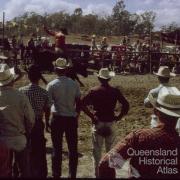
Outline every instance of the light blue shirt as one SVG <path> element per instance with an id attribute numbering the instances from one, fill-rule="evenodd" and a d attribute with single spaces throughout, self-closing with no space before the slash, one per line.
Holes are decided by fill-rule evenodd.
<path id="1" fill-rule="evenodd" d="M 77 116 L 75 100 L 77 99 L 75 98 L 80 98 L 80 94 L 81 95 L 79 86 L 76 82 L 69 78 L 65 76 L 61 76 L 54 80 L 49 83 L 46 88 L 49 94 L 50 100 L 52 102 L 51 111 L 54 114 L 62 116 L 71 117 L 75 117 Z"/>
<path id="2" fill-rule="evenodd" d="M 148 108 L 152 107 L 152 106 L 148 97 L 149 97 L 150 93 L 154 98 L 157 98 L 160 90 L 162 89 L 160 88 L 167 87 L 171 86 L 167 83 L 163 84 L 160 84 L 158 87 L 151 90 L 150 91 L 147 97 L 145 98 L 144 103 L 145 107 L 149 107 Z M 157 127 L 158 121 L 158 117 L 154 114 L 152 114 L 151 117 L 152 118 L 151 121 L 151 128 L 156 127 Z"/>

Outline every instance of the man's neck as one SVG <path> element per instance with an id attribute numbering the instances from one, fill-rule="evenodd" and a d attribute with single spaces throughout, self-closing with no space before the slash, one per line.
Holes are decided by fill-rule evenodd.
<path id="1" fill-rule="evenodd" d="M 109 87 L 109 83 L 101 83 L 101 86 L 105 87 Z"/>
<path id="2" fill-rule="evenodd" d="M 171 130 L 172 132 L 177 130 L 175 128 L 176 126 L 176 124 L 172 125 L 174 124 L 167 124 L 163 122 L 159 121 L 157 127 L 162 127 L 160 128 Z"/>
<path id="3" fill-rule="evenodd" d="M 31 82 L 32 85 L 39 85 L 39 82 Z"/>

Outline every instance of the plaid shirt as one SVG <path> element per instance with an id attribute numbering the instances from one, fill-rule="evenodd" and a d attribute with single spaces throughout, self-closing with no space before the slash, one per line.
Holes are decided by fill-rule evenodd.
<path id="1" fill-rule="evenodd" d="M 36 119 L 37 118 L 41 118 L 43 117 L 43 113 L 45 108 L 50 108 L 51 104 L 50 103 L 48 92 L 44 89 L 37 85 L 33 84 L 30 84 L 26 86 L 19 89 L 22 92 L 28 96 L 30 103 L 31 104 L 35 114 Z"/>

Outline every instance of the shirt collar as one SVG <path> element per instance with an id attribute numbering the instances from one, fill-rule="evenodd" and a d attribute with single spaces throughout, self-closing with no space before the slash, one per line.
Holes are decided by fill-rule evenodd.
<path id="1" fill-rule="evenodd" d="M 65 79 L 69 77 L 66 76 L 59 76 L 58 79 Z"/>
<path id="2" fill-rule="evenodd" d="M 160 86 L 170 86 L 170 85 L 169 81 L 168 83 L 160 83 Z"/>
<path id="3" fill-rule="evenodd" d="M 4 90 L 15 89 L 11 86 L 2 86 L 1 88 L 0 86 L 0 90 Z"/>

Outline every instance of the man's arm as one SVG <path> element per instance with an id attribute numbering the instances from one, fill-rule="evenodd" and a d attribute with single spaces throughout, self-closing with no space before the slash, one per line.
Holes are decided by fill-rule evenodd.
<path id="1" fill-rule="evenodd" d="M 115 170 L 116 169 L 121 169 L 126 161 L 126 160 L 130 158 L 131 156 L 130 152 L 131 148 L 133 149 L 135 143 L 134 132 L 132 132 L 124 138 L 121 142 L 117 143 L 117 145 L 102 158 L 99 164 L 99 178 L 115 178 L 116 175 Z"/>
<path id="2" fill-rule="evenodd" d="M 45 118 L 45 127 L 47 132 L 50 132 L 50 126 L 49 122 L 50 114 L 50 106 L 49 108 L 48 106 L 44 108 Z"/>
<path id="3" fill-rule="evenodd" d="M 150 102 L 151 97 L 157 98 L 159 93 L 159 92 L 163 86 L 161 85 L 159 85 L 159 86 L 149 91 L 148 96 L 144 99 L 144 103 L 145 107 L 150 108 L 152 108 L 153 107 L 151 103 Z"/>
<path id="4" fill-rule="evenodd" d="M 118 93 L 118 100 L 121 105 L 122 105 L 121 109 L 121 113 L 117 116 L 116 117 L 117 122 L 119 120 L 125 115 L 128 113 L 129 109 L 129 104 L 125 97 L 122 95 L 120 91 Z"/>
<path id="5" fill-rule="evenodd" d="M 46 26 L 44 26 L 44 29 L 46 32 L 47 33 L 50 35 L 55 36 L 56 34 L 54 31 L 48 30 Z"/>
<path id="6" fill-rule="evenodd" d="M 95 115 L 89 110 L 88 105 L 92 105 L 92 101 L 91 103 L 92 97 L 92 92 L 91 91 L 82 99 L 81 103 L 81 107 L 84 113 L 88 116 L 89 116 L 93 124 L 95 124 L 97 121 L 97 119 Z"/>

